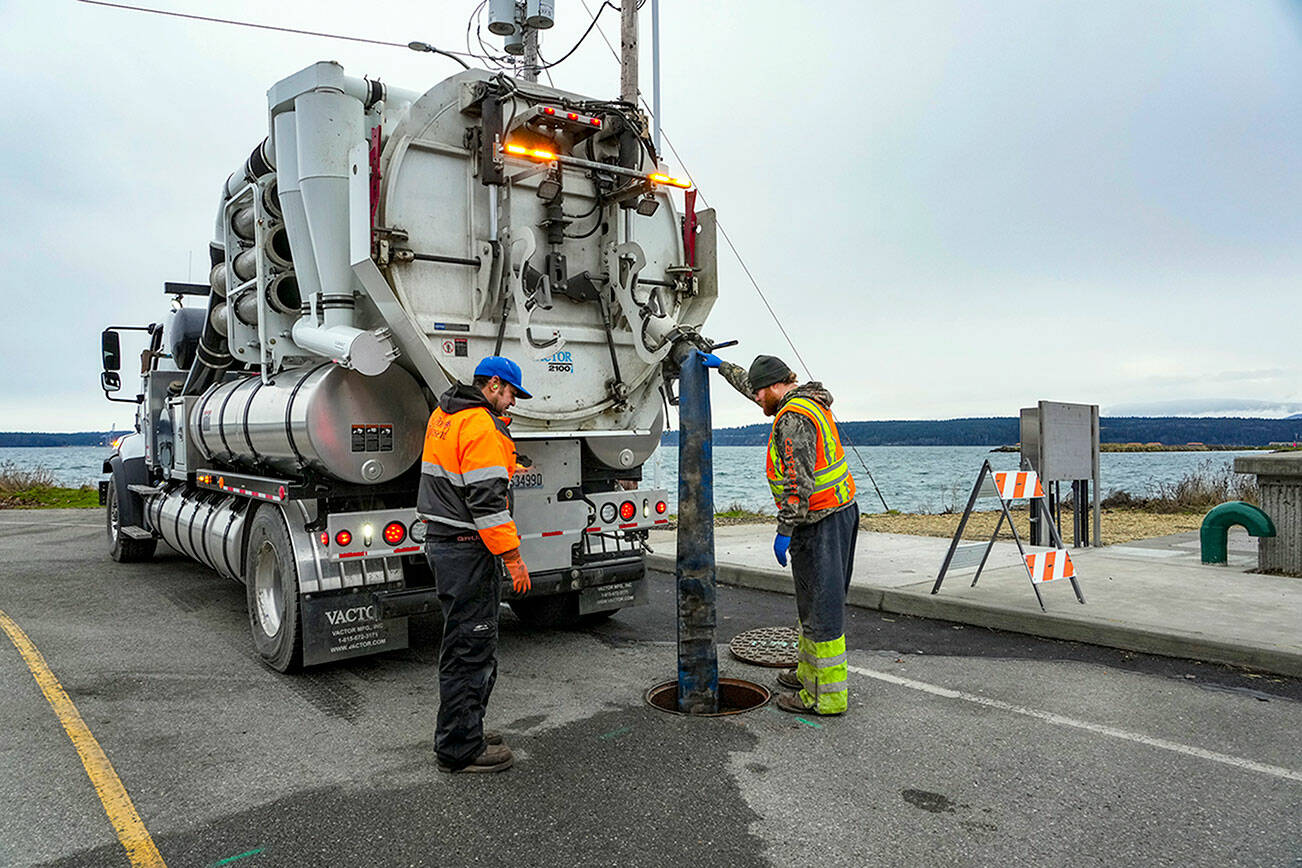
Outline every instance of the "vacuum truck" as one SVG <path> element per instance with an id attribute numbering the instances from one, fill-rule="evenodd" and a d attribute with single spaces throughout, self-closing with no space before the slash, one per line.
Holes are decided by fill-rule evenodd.
<path id="1" fill-rule="evenodd" d="M 518 596 L 504 580 L 503 597 L 526 623 L 559 627 L 644 602 L 648 530 L 668 523 L 668 492 L 643 486 L 643 467 L 658 445 L 674 395 L 678 362 L 689 350 L 713 347 L 699 332 L 717 296 L 714 212 L 693 209 L 694 191 L 661 166 L 643 115 L 630 103 L 592 98 L 483 70 L 462 71 L 422 93 L 347 74 L 337 63 L 322 61 L 283 79 L 268 90 L 268 135 L 219 188 L 209 283 L 165 283 L 171 309 L 157 324 L 109 327 L 102 335 L 105 397 L 138 404 L 135 431 L 123 437 L 102 469 L 108 548 L 117 562 L 149 560 L 159 541 L 245 586 L 253 646 L 278 671 L 406 647 L 408 617 L 438 610 L 433 579 L 423 555 L 425 525 L 415 511 L 424 429 L 438 396 L 455 382 L 468 383 L 480 358 L 502 354 L 517 362 L 534 397 L 515 406 L 511 428 L 522 466 L 511 481 L 512 510 L 533 589 Z M 123 332 L 142 340 L 141 385 L 134 398 L 120 397 Z"/>

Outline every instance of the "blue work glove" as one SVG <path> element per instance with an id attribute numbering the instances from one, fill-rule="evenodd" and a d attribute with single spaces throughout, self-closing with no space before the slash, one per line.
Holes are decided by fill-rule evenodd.
<path id="1" fill-rule="evenodd" d="M 711 353 L 702 353 L 701 355 L 701 361 L 704 366 L 708 368 L 716 369 L 720 367 L 723 361 L 717 356 Z"/>
<path id="2" fill-rule="evenodd" d="M 775 537 L 773 549 L 776 559 L 781 566 L 787 566 L 787 553 L 792 537 L 778 533 Z"/>

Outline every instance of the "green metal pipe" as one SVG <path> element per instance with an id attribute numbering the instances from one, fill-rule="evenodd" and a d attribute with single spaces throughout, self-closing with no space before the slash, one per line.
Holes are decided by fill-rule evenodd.
<path id="1" fill-rule="evenodd" d="M 1223 564 L 1227 562 L 1227 540 L 1229 527 L 1236 525 L 1243 526 L 1252 537 L 1276 537 L 1276 529 L 1270 517 L 1258 507 L 1242 501 L 1233 501 L 1218 505 L 1209 512 L 1202 523 L 1200 531 L 1201 553 L 1202 562 L 1208 564 Z"/>

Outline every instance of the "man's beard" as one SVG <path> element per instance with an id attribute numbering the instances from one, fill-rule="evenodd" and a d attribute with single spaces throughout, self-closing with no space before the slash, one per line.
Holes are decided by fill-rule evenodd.
<path id="1" fill-rule="evenodd" d="M 769 391 L 762 399 L 762 407 L 765 415 L 771 417 L 776 415 L 780 401 L 780 398 Z"/>

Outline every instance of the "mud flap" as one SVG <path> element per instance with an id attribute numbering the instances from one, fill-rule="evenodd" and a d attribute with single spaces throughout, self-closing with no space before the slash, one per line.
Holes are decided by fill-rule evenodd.
<path id="1" fill-rule="evenodd" d="M 305 596 L 300 599 L 303 639 L 303 664 L 307 666 L 394 650 L 408 648 L 408 620 L 406 616 L 383 618 L 381 603 L 374 594 L 365 590 L 341 595 Z"/>

